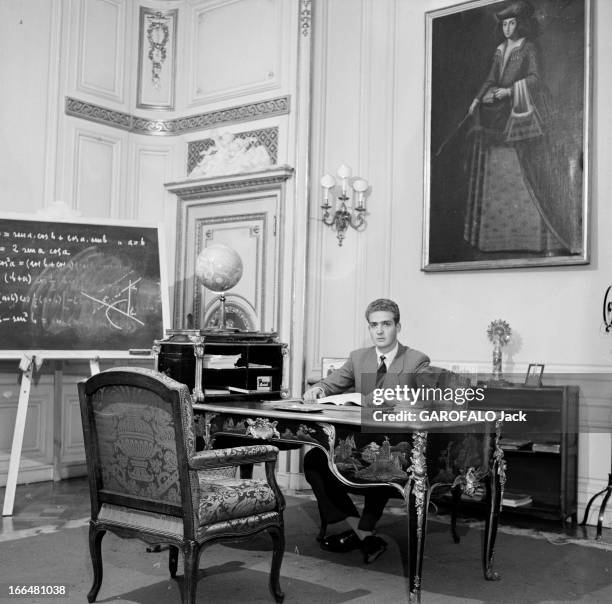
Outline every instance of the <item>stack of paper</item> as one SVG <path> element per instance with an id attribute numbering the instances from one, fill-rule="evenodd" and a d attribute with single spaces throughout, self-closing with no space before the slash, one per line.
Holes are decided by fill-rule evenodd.
<path id="1" fill-rule="evenodd" d="M 207 369 L 222 369 L 235 368 L 236 363 L 240 358 L 242 354 L 234 355 L 210 354 L 205 354 L 203 358 L 203 367 Z"/>
<path id="2" fill-rule="evenodd" d="M 522 493 L 516 493 L 509 491 L 505 491 L 503 495 L 502 505 L 508 507 L 519 507 L 528 505 L 532 503 L 532 498 L 530 495 Z"/>
<path id="3" fill-rule="evenodd" d="M 539 443 L 535 442 L 537 443 L 533 443 L 532 450 L 536 452 L 543 452 L 560 453 L 560 443 L 556 442 L 543 442 Z"/>

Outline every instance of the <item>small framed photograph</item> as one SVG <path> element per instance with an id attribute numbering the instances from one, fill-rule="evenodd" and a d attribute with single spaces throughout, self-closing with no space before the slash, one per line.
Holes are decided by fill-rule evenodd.
<path id="1" fill-rule="evenodd" d="M 322 357 L 321 365 L 322 367 L 322 378 L 326 377 L 342 366 L 347 360 L 347 358 L 342 358 Z"/>
<path id="2" fill-rule="evenodd" d="M 542 384 L 542 376 L 544 369 L 544 364 L 529 364 L 527 372 L 525 379 L 525 386 L 540 387 Z"/>

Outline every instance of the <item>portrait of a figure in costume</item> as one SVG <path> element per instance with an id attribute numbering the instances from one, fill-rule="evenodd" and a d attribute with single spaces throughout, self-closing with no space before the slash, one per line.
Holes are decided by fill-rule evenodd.
<path id="1" fill-rule="evenodd" d="M 475 3 L 473 8 L 435 18 L 432 23 L 430 122 L 429 169 L 429 232 L 428 263 L 444 265 L 489 268 L 535 264 L 578 263 L 586 261 L 584 164 L 585 142 L 585 0 L 516 0 L 512 1 Z"/>

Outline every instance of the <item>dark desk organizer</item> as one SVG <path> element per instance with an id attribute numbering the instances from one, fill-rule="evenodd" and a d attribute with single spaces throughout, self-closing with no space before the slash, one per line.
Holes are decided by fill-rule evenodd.
<path id="1" fill-rule="evenodd" d="M 244 400 L 272 400 L 279 399 L 287 395 L 284 376 L 285 358 L 287 354 L 287 345 L 279 342 L 277 333 L 271 332 L 242 332 L 194 330 L 166 330 L 166 338 L 155 341 L 153 349 L 155 357 L 155 369 L 190 387 L 195 402 L 226 402 Z M 218 368 L 208 365 L 205 361 L 206 355 L 221 355 L 238 357 L 234 366 Z M 229 387 L 240 389 L 229 393 L 207 393 L 206 390 L 225 390 Z"/>

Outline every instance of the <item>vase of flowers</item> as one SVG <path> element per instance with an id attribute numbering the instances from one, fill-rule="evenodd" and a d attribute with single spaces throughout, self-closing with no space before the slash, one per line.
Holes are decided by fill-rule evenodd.
<path id="1" fill-rule="evenodd" d="M 493 361 L 492 376 L 493 382 L 503 382 L 502 363 L 502 348 L 511 340 L 512 331 L 508 323 L 500 319 L 492 321 L 489 325 L 487 331 L 487 336 L 494 346 L 492 359 Z"/>

